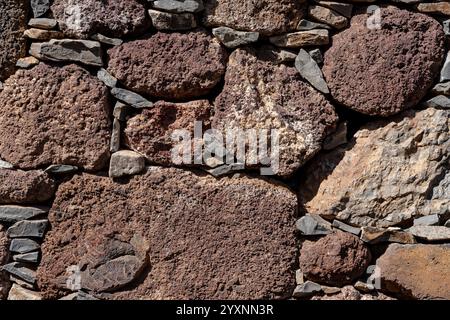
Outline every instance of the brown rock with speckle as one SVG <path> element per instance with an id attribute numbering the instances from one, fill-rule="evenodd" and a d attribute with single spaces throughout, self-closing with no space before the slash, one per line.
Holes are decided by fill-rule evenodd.
<path id="1" fill-rule="evenodd" d="M 352 286 L 346 286 L 341 289 L 341 292 L 334 294 L 313 297 L 311 300 L 351 300 L 349 301 L 356 300 L 396 300 L 379 292 L 368 294 L 362 294 Z"/>
<path id="2" fill-rule="evenodd" d="M 0 225 L 0 267 L 8 263 L 9 255 L 8 246 L 9 248 L 9 241 L 6 232 L 3 227 L 4 226 Z M 10 285 L 9 279 L 8 275 L 4 272 L 0 270 L 0 300 L 6 298 Z"/>

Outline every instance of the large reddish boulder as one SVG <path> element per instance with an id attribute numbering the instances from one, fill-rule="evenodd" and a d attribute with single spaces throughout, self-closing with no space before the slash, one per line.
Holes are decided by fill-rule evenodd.
<path id="1" fill-rule="evenodd" d="M 109 178 L 85 174 L 76 176 L 59 187 L 49 218 L 52 228 L 47 235 L 42 246 L 42 262 L 38 270 L 39 284 L 46 298 L 56 298 L 63 294 L 71 270 L 79 270 L 81 288 L 110 299 L 249 299 L 278 298 L 290 296 L 294 287 L 294 268 L 296 256 L 296 241 L 294 233 L 294 217 L 297 201 L 295 195 L 284 187 L 249 177 L 215 179 L 208 175 L 171 168 L 151 167 L 146 174 L 115 182 Z"/>
<path id="2" fill-rule="evenodd" d="M 444 56 L 444 44 L 445 36 L 441 25 L 434 19 L 425 15 L 391 7 L 381 8 L 381 28 L 368 28 L 367 24 L 370 14 L 362 14 L 352 17 L 350 28 L 334 36 L 332 46 L 325 54 L 323 72 L 333 97 L 340 103 L 349 108 L 365 114 L 374 115 L 388 116 L 414 106 L 426 95 L 440 69 Z"/>
<path id="3" fill-rule="evenodd" d="M 110 60 L 109 62 L 108 71 L 118 79 L 128 88 L 141 94 L 169 100 L 188 99 L 205 95 L 220 82 L 225 72 L 227 54 L 225 50 L 216 39 L 210 36 L 204 31 L 194 31 L 186 33 L 158 33 L 147 39 L 129 42 L 113 48 L 108 51 Z"/>
<path id="4" fill-rule="evenodd" d="M 4 88 L 0 93 L 0 157 L 21 169 L 33 169 L 53 164 L 65 164 L 74 165 L 89 170 L 98 170 L 104 167 L 109 157 L 110 125 L 110 106 L 107 87 L 95 77 L 81 67 L 74 65 L 59 67 L 42 63 L 30 70 L 20 70 L 5 82 Z"/>

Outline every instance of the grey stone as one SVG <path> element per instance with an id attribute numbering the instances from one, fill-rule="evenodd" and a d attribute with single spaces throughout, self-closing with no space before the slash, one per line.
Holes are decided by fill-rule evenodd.
<path id="1" fill-rule="evenodd" d="M 212 30 L 213 35 L 225 46 L 229 48 L 234 48 L 252 43 L 257 42 L 259 38 L 259 32 L 248 32 L 238 31 L 228 27 L 219 27 Z"/>
<path id="2" fill-rule="evenodd" d="M 26 239 L 18 238 L 19 239 L 14 239 L 11 241 L 9 249 L 11 252 L 23 254 L 38 250 L 41 246 L 35 241 L 30 239 Z"/>
<path id="3" fill-rule="evenodd" d="M 39 252 L 35 251 L 35 252 L 26 253 L 22 254 L 18 254 L 13 256 L 13 260 L 17 262 L 30 263 L 38 263 L 39 261 Z"/>
<path id="4" fill-rule="evenodd" d="M 293 293 L 293 297 L 296 298 L 306 298 L 317 294 L 321 292 L 322 291 L 322 287 L 318 284 L 310 281 L 306 281 L 305 283 L 298 285 L 295 289 Z"/>
<path id="5" fill-rule="evenodd" d="M 39 64 L 39 60 L 34 57 L 30 56 L 31 57 L 20 58 L 16 63 L 16 67 L 27 69 Z"/>
<path id="6" fill-rule="evenodd" d="M 33 285 L 36 284 L 36 273 L 35 271 L 30 269 L 23 264 L 18 262 L 12 262 L 1 267 L 1 269 Z"/>
<path id="7" fill-rule="evenodd" d="M 0 81 L 0 90 L 3 90 L 3 82 Z"/>
<path id="8" fill-rule="evenodd" d="M 31 284 L 27 282 L 26 282 L 19 278 L 11 274 L 10 273 L 9 277 L 11 281 L 21 286 L 22 287 L 32 290 L 34 290 L 36 289 L 36 285 L 35 284 Z"/>
<path id="9" fill-rule="evenodd" d="M 443 226 L 428 226 L 418 225 L 412 227 L 408 229 L 408 232 L 412 233 L 415 237 L 421 239 L 429 241 L 446 241 L 450 240 L 450 228 Z"/>
<path id="10" fill-rule="evenodd" d="M 450 98 L 444 95 L 439 95 L 423 103 L 424 106 L 427 107 L 439 108 L 446 109 L 450 109 Z"/>
<path id="11" fill-rule="evenodd" d="M 261 53 L 264 53 L 264 55 L 268 56 L 274 64 L 287 63 L 294 62 L 297 56 L 297 53 L 290 51 L 278 48 L 274 46 L 270 45 L 263 45 L 260 49 Z"/>
<path id="12" fill-rule="evenodd" d="M 210 174 L 216 177 L 219 177 L 224 176 L 230 173 L 238 171 L 241 171 L 245 169 L 245 165 L 241 163 L 236 163 L 234 164 L 226 164 L 219 166 L 219 167 L 207 170 Z"/>
<path id="13" fill-rule="evenodd" d="M 58 24 L 58 23 L 55 19 L 43 18 L 33 18 L 29 20 L 28 25 L 29 27 L 42 29 L 49 30 L 54 29 Z"/>
<path id="14" fill-rule="evenodd" d="M 118 38 L 112 38 L 105 36 L 101 34 L 95 34 L 91 36 L 91 39 L 97 41 L 101 42 L 101 43 L 113 46 L 117 46 L 122 44 L 123 42 L 123 40 Z"/>
<path id="15" fill-rule="evenodd" d="M 48 42 L 42 43 L 33 43 L 30 48 L 30 54 L 39 59 L 60 62 L 77 62 L 88 65 L 103 67 L 101 44 L 97 41 L 68 39 L 58 40 L 53 39 Z"/>
<path id="16" fill-rule="evenodd" d="M 167 30 L 174 31 L 180 31 L 193 29 L 197 27 L 197 22 L 196 24 L 195 16 L 191 13 L 172 13 L 164 12 L 153 10 L 148 10 L 149 15 L 151 19 L 153 25 L 157 30 L 161 30 L 163 31 Z"/>
<path id="17" fill-rule="evenodd" d="M 195 13 L 203 10 L 204 8 L 202 0 L 158 0 L 153 2 L 153 8 L 165 11 L 177 13 L 185 13 L 183 12 Z"/>
<path id="18" fill-rule="evenodd" d="M 302 31 L 306 31 L 314 29 L 331 29 L 331 27 L 325 24 L 321 23 L 313 22 L 305 19 L 301 19 L 297 27 L 297 30 Z"/>
<path id="19" fill-rule="evenodd" d="M 116 87 L 117 83 L 117 79 L 114 77 L 103 68 L 101 68 L 97 73 L 97 78 L 102 81 L 105 85 L 111 88 L 112 88 Z"/>
<path id="20" fill-rule="evenodd" d="M 60 174 L 68 174 L 76 172 L 79 170 L 78 167 L 70 165 L 66 165 L 56 164 L 55 165 L 51 165 L 44 170 L 44 172 L 57 175 Z"/>
<path id="21" fill-rule="evenodd" d="M 450 95 L 450 82 L 447 82 L 443 83 L 439 83 L 435 85 L 432 89 L 432 93 L 436 95 L 446 95 L 446 96 Z"/>
<path id="22" fill-rule="evenodd" d="M 126 121 L 128 116 L 130 107 L 127 105 L 119 101 L 117 101 L 114 107 L 113 114 L 114 118 L 119 120 L 122 121 Z"/>
<path id="23" fill-rule="evenodd" d="M 299 72 L 302 77 L 307 81 L 315 88 L 321 92 L 326 94 L 330 93 L 328 87 L 325 81 L 321 70 L 316 62 L 304 49 L 300 49 L 300 51 L 295 61 L 295 67 Z"/>
<path id="24" fill-rule="evenodd" d="M 341 230 L 347 232 L 351 233 L 357 236 L 359 236 L 361 232 L 361 228 L 353 227 L 342 222 L 338 220 L 334 220 L 332 224 L 332 226 Z"/>
<path id="25" fill-rule="evenodd" d="M 304 282 L 304 276 L 303 272 L 299 269 L 297 270 L 296 271 L 296 284 L 299 285 L 304 284 L 305 280 Z"/>
<path id="26" fill-rule="evenodd" d="M 116 178 L 129 175 L 133 175 L 141 173 L 145 170 L 145 158 L 141 155 L 136 152 L 127 150 L 122 150 L 112 154 L 111 159 L 109 173 L 110 178 Z"/>
<path id="27" fill-rule="evenodd" d="M 393 2 L 407 4 L 415 4 L 420 2 L 424 0 L 392 0 Z"/>
<path id="28" fill-rule="evenodd" d="M 370 292 L 375 290 L 375 289 L 374 285 L 366 283 L 361 281 L 357 281 L 354 285 L 354 288 L 361 292 L 366 293 Z"/>
<path id="29" fill-rule="evenodd" d="M 0 223 L 15 223 L 19 221 L 26 220 L 36 217 L 40 215 L 48 213 L 49 209 L 50 208 L 38 206 L 34 207 L 19 206 L 15 205 L 2 205 L 0 208 Z"/>
<path id="30" fill-rule="evenodd" d="M 337 287 L 329 286 L 322 285 L 322 290 L 324 294 L 329 295 L 336 294 L 340 292 L 341 292 L 341 288 Z"/>
<path id="31" fill-rule="evenodd" d="M 361 229 L 361 240 L 365 242 L 370 244 L 385 243 L 392 243 L 413 244 L 417 242 L 414 237 L 411 233 L 403 231 L 398 229 L 392 228 L 363 227 Z"/>
<path id="32" fill-rule="evenodd" d="M 269 40 L 274 45 L 285 48 L 297 48 L 307 46 L 314 46 L 327 45 L 329 42 L 329 31 L 326 29 L 313 29 L 315 30 L 300 31 L 292 33 L 282 34 L 284 35 L 270 37 Z"/>
<path id="33" fill-rule="evenodd" d="M 449 36 L 450 34 L 450 19 L 448 20 L 446 20 L 442 22 L 444 31 L 447 36 Z"/>
<path id="34" fill-rule="evenodd" d="M 446 227 L 450 228 L 450 219 L 446 221 L 444 225 Z"/>
<path id="35" fill-rule="evenodd" d="M 445 61 L 443 66 L 441 70 L 440 77 L 440 82 L 444 82 L 450 80 L 450 53 L 447 53 Z"/>
<path id="36" fill-rule="evenodd" d="M 13 284 L 9 292 L 7 300 L 13 300 L 11 301 L 17 300 L 21 301 L 28 300 L 42 300 L 42 297 L 40 293 L 36 291 L 34 291 L 24 288 L 21 286 L 17 284 Z"/>
<path id="37" fill-rule="evenodd" d="M 431 215 L 425 216 L 418 218 L 414 219 L 414 226 L 424 225 L 425 226 L 434 226 L 439 225 L 440 221 L 440 217 L 438 214 L 435 214 Z"/>
<path id="38" fill-rule="evenodd" d="M 135 108 L 151 108 L 153 105 L 153 103 L 149 101 L 140 95 L 131 91 L 125 89 L 119 88 L 112 88 L 111 93 L 115 98 Z"/>
<path id="39" fill-rule="evenodd" d="M 50 7 L 50 0 L 31 0 L 30 2 L 33 13 L 33 16 L 36 18 L 40 17 L 46 14 Z"/>
<path id="40" fill-rule="evenodd" d="M 327 150 L 332 150 L 348 142 L 347 137 L 347 122 L 340 122 L 335 132 L 325 138 L 323 145 L 323 149 L 329 151 Z"/>
<path id="41" fill-rule="evenodd" d="M 317 215 L 311 215 L 309 214 L 302 217 L 296 221 L 296 228 L 300 233 L 302 235 L 308 236 L 325 235 L 329 234 L 332 230 L 331 224 L 329 222 Z"/>
<path id="42" fill-rule="evenodd" d="M 77 300 L 81 301 L 94 300 L 99 300 L 99 299 L 89 294 L 82 291 L 77 291 L 79 292 L 72 293 L 66 296 L 59 299 L 60 300 Z"/>
<path id="43" fill-rule="evenodd" d="M 353 5 L 351 4 L 338 2 L 328 1 L 324 1 L 316 0 L 317 3 L 322 6 L 330 9 L 346 17 L 346 18 L 350 18 L 352 17 Z"/>
<path id="44" fill-rule="evenodd" d="M 30 237 L 42 238 L 44 235 L 48 225 L 48 220 L 34 220 L 30 221 L 25 219 L 24 221 L 20 221 L 11 226 L 7 231 L 7 235 L 11 238 Z"/>
<path id="45" fill-rule="evenodd" d="M 323 23 L 327 24 L 337 29 L 345 28 L 348 24 L 348 19 L 334 11 L 325 7 L 316 5 L 310 5 L 308 8 L 308 16 L 317 21 Z"/>
<path id="46" fill-rule="evenodd" d="M 121 126 L 118 119 L 114 119 L 113 122 L 112 132 L 110 144 L 110 151 L 113 153 L 119 151 L 120 147 Z"/>
<path id="47" fill-rule="evenodd" d="M 309 55 L 315 60 L 317 64 L 321 65 L 323 62 L 323 56 L 321 51 L 319 51 L 321 50 L 317 48 L 308 51 Z"/>
<path id="48" fill-rule="evenodd" d="M 0 169 L 12 169 L 14 168 L 13 164 L 10 163 L 0 159 Z"/>

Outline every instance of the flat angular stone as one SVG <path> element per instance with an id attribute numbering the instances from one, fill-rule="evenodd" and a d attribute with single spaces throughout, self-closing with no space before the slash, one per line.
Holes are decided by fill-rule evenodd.
<path id="1" fill-rule="evenodd" d="M 309 54 L 309 53 L 302 49 L 300 51 L 295 61 L 295 66 L 298 71 L 303 78 L 307 81 L 315 88 L 319 91 L 325 94 L 329 93 L 328 87 L 323 77 L 322 72 L 317 63 Z"/>
<path id="2" fill-rule="evenodd" d="M 30 28 L 32 29 L 28 29 L 24 32 L 24 36 L 27 38 L 35 40 L 40 40 L 47 41 L 51 39 L 60 39 L 64 38 L 63 32 L 51 30 L 46 30 L 34 28 Z"/>
<path id="3" fill-rule="evenodd" d="M 367 243 L 372 244 L 384 243 L 389 242 L 396 243 L 409 244 L 413 244 L 417 242 L 414 237 L 411 233 L 399 230 L 388 228 L 364 227 L 362 227 L 361 240 Z"/>
<path id="4" fill-rule="evenodd" d="M 11 163 L 4 161 L 0 159 L 0 169 L 14 169 L 14 165 L 11 164 Z"/>
<path id="5" fill-rule="evenodd" d="M 247 32 L 239 31 L 226 27 L 213 28 L 212 32 L 217 39 L 224 45 L 229 48 L 235 48 L 244 45 L 250 44 L 258 41 L 259 37 L 259 32 Z"/>
<path id="6" fill-rule="evenodd" d="M 151 108 L 153 107 L 153 103 L 149 101 L 140 95 L 134 92 L 125 89 L 119 88 L 112 88 L 111 93 L 115 98 L 133 107 L 138 109 L 147 108 Z"/>
<path id="7" fill-rule="evenodd" d="M 72 293 L 66 296 L 59 299 L 60 300 L 77 300 L 81 301 L 96 300 L 100 300 L 95 297 L 82 291 L 77 291 L 79 292 Z"/>
<path id="8" fill-rule="evenodd" d="M 352 17 L 353 5 L 351 4 L 338 2 L 328 1 L 316 0 L 315 2 L 319 4 L 319 5 L 330 9 L 346 17 L 346 18 L 350 18 Z"/>
<path id="9" fill-rule="evenodd" d="M 296 284 L 299 285 L 303 284 L 305 283 L 304 278 L 304 276 L 300 269 L 296 270 Z"/>
<path id="10" fill-rule="evenodd" d="M 33 16 L 36 18 L 40 17 L 46 14 L 47 12 L 50 8 L 50 0 L 30 0 L 31 7 L 33 12 Z"/>
<path id="11" fill-rule="evenodd" d="M 26 237 L 41 238 L 43 237 L 48 225 L 48 220 L 36 220 L 30 221 L 20 221 L 11 226 L 7 231 L 8 238 L 17 238 Z"/>
<path id="12" fill-rule="evenodd" d="M 300 233 L 302 235 L 307 236 L 326 235 L 332 232 L 332 227 L 330 223 L 317 215 L 305 215 L 296 221 L 296 228 Z"/>
<path id="13" fill-rule="evenodd" d="M 450 80 L 449 82 L 441 83 L 436 84 L 432 89 L 432 93 L 436 95 L 441 95 L 450 96 Z M 443 99 L 441 98 L 440 98 L 438 99 Z"/>
<path id="14" fill-rule="evenodd" d="M 418 11 L 426 13 L 436 14 L 440 14 L 450 16 L 450 3 L 442 1 L 443 2 L 427 3 L 422 3 L 418 4 L 417 9 Z"/>
<path id="15" fill-rule="evenodd" d="M 315 5 L 310 5 L 308 8 L 308 16 L 313 19 L 320 22 L 327 24 L 337 29 L 345 28 L 348 24 L 348 20 L 345 16 L 340 15 L 334 11 L 324 7 Z"/>
<path id="16" fill-rule="evenodd" d="M 313 22 L 305 19 L 301 19 L 297 27 L 297 30 L 302 31 L 306 31 L 316 29 L 331 29 L 331 27 L 325 24 L 321 23 Z"/>
<path id="17" fill-rule="evenodd" d="M 1 269 L 25 281 L 31 284 L 35 284 L 36 282 L 36 272 L 30 269 L 23 264 L 18 262 L 12 262 L 1 267 Z"/>
<path id="18" fill-rule="evenodd" d="M 31 284 L 11 274 L 8 275 L 8 276 L 12 283 L 14 283 L 22 287 L 33 291 L 37 289 L 37 288 L 36 284 Z"/>
<path id="19" fill-rule="evenodd" d="M 412 233 L 416 238 L 422 239 L 428 241 L 450 241 L 450 228 L 443 226 L 434 226 L 420 225 L 416 225 L 408 229 L 408 232 Z"/>
<path id="20" fill-rule="evenodd" d="M 232 164 L 225 164 L 212 169 L 206 171 L 215 177 L 220 177 L 225 176 L 231 173 L 237 172 L 238 171 L 242 171 L 245 169 L 245 165 L 240 163 L 236 163 Z"/>
<path id="21" fill-rule="evenodd" d="M 112 88 L 116 87 L 117 83 L 117 79 L 108 73 L 105 69 L 101 68 L 97 73 L 97 77 L 107 86 L 111 88 Z"/>
<path id="22" fill-rule="evenodd" d="M 55 40 L 53 39 L 45 43 L 32 43 L 30 50 L 30 54 L 40 59 L 58 62 L 77 62 L 88 65 L 95 66 L 103 66 L 101 45 L 98 41 L 65 39 L 61 40 Z"/>
<path id="23" fill-rule="evenodd" d="M 33 18 L 28 21 L 28 26 L 34 28 L 49 30 L 56 28 L 58 24 L 56 20 L 55 19 L 43 18 Z"/>
<path id="24" fill-rule="evenodd" d="M 18 254 L 13 256 L 13 260 L 17 262 L 28 263 L 38 263 L 39 261 L 39 252 L 35 251 L 37 252 L 23 253 L 25 254 Z"/>
<path id="25" fill-rule="evenodd" d="M 113 116 L 117 119 L 121 121 L 126 121 L 130 112 L 130 107 L 127 105 L 119 101 L 117 102 L 116 103 L 113 112 Z"/>
<path id="26" fill-rule="evenodd" d="M 418 218 L 414 219 L 414 226 L 421 226 L 419 225 L 428 226 L 435 226 L 439 225 L 440 221 L 440 216 L 437 214 L 433 214 L 435 215 L 431 215 Z"/>
<path id="27" fill-rule="evenodd" d="M 0 205 L 0 222 L 5 223 L 15 223 L 19 221 L 26 220 L 48 213 L 49 208 L 43 207 L 29 207 L 13 205 Z"/>
<path id="28" fill-rule="evenodd" d="M 145 158 L 141 155 L 136 152 L 127 150 L 123 150 L 112 154 L 109 172 L 109 176 L 112 178 L 116 178 L 131 175 L 135 175 L 141 173 L 145 170 Z"/>
<path id="29" fill-rule="evenodd" d="M 119 151 L 120 147 L 121 137 L 121 126 L 119 120 L 115 119 L 113 121 L 112 133 L 111 138 L 110 149 L 111 153 L 113 153 Z"/>
<path id="30" fill-rule="evenodd" d="M 448 20 L 446 20 L 442 22 L 443 28 L 444 28 L 444 32 L 448 37 L 450 34 L 450 19 Z"/>
<path id="31" fill-rule="evenodd" d="M 275 64 L 278 64 L 294 62 L 298 54 L 289 50 L 285 50 L 271 45 L 264 45 L 258 50 L 262 53 L 271 61 Z"/>
<path id="32" fill-rule="evenodd" d="M 342 222 L 338 220 L 333 220 L 332 226 L 343 231 L 348 232 L 357 236 L 359 236 L 361 232 L 361 228 L 359 228 L 353 227 Z"/>
<path id="33" fill-rule="evenodd" d="M 296 298 L 305 298 L 310 297 L 321 292 L 322 290 L 321 286 L 318 284 L 311 281 L 306 281 L 305 283 L 298 285 L 295 289 L 293 293 L 293 297 Z"/>
<path id="34" fill-rule="evenodd" d="M 160 10 L 177 13 L 186 13 L 184 12 L 195 13 L 204 10 L 203 0 L 157 0 L 152 2 L 153 8 Z"/>
<path id="35" fill-rule="evenodd" d="M 123 42 L 123 40 L 119 38 L 113 38 L 105 36 L 101 34 L 95 34 L 91 36 L 91 39 L 108 45 L 115 46 L 121 45 Z"/>
<path id="36" fill-rule="evenodd" d="M 315 30 L 303 31 L 295 32 L 269 38 L 270 42 L 275 45 L 280 47 L 293 48 L 309 46 L 314 46 L 327 45 L 329 42 L 329 34 L 328 30 L 324 29 L 313 29 Z"/>
<path id="37" fill-rule="evenodd" d="M 425 107 L 429 107 L 446 109 L 450 109 L 450 98 L 444 95 L 439 95 L 435 97 L 434 97 L 431 99 L 424 102 L 423 104 Z"/>
<path id="38" fill-rule="evenodd" d="M 192 13 L 171 13 L 154 10 L 148 10 L 149 15 L 151 19 L 153 25 L 157 30 L 166 31 L 164 30 L 177 31 L 181 31 L 193 29 L 197 27 L 197 23 L 195 17 Z"/>
<path id="39" fill-rule="evenodd" d="M 54 174 L 52 175 L 68 174 L 76 172 L 79 170 L 78 167 L 70 165 L 59 165 L 55 164 L 57 165 L 51 165 L 44 170 L 47 173 Z"/>
<path id="40" fill-rule="evenodd" d="M 27 69 L 39 64 L 39 60 L 34 57 L 30 56 L 30 57 L 21 58 L 17 61 L 16 65 L 17 67 Z"/>
<path id="41" fill-rule="evenodd" d="M 19 253 L 21 254 L 31 252 L 39 249 L 40 245 L 35 241 L 30 239 L 13 239 L 10 244 L 9 250 L 12 252 Z"/>
<path id="42" fill-rule="evenodd" d="M 13 284 L 9 292 L 7 300 L 18 300 L 22 301 L 27 300 L 42 300 L 42 297 L 39 292 L 33 291 L 22 287 L 16 284 Z"/>

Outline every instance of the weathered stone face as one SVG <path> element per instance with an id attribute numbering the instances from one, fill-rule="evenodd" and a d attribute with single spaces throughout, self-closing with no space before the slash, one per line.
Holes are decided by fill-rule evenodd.
<path id="1" fill-rule="evenodd" d="M 386 251 L 377 261 L 377 265 L 380 269 L 381 281 L 381 285 L 385 291 L 403 298 L 424 299 L 450 299 L 450 276 L 448 271 L 450 268 L 450 245 L 425 245 L 421 244 L 411 245 L 405 245 L 391 244 Z"/>
<path id="2" fill-rule="evenodd" d="M 303 244 L 300 253 L 300 268 L 307 279 L 317 282 L 335 286 L 342 286 L 350 283 L 362 275 L 365 271 L 371 260 L 371 255 L 369 250 L 359 238 L 349 233 L 339 231 L 328 235 L 315 242 L 307 241 Z"/>
<path id="3" fill-rule="evenodd" d="M 16 61 L 20 58 L 26 56 L 26 41 L 23 35 L 27 25 L 28 1 L 22 0 L 2 0 L 0 3 L 0 66 L 0 82 L 14 73 Z"/>
<path id="4" fill-rule="evenodd" d="M 369 14 L 363 14 L 353 17 L 350 28 L 333 37 L 333 45 L 325 54 L 323 72 L 333 97 L 339 102 L 349 108 L 365 114 L 374 115 L 388 116 L 414 106 L 422 99 L 433 84 L 433 80 L 438 73 L 444 56 L 444 35 L 441 25 L 435 20 L 422 14 L 390 7 L 381 9 L 381 29 L 369 29 L 366 24 Z"/>
<path id="5" fill-rule="evenodd" d="M 295 68 L 274 64 L 269 57 L 259 56 L 251 49 L 236 49 L 230 57 L 227 70 L 224 89 L 215 102 L 215 114 L 213 118 L 213 128 L 221 130 L 232 129 L 267 129 L 270 134 L 270 129 L 277 129 L 279 133 L 279 169 L 277 174 L 281 176 L 289 176 L 321 149 L 321 144 L 327 133 L 333 130 L 337 121 L 337 116 L 332 105 L 319 93 L 303 81 Z"/>
<path id="6" fill-rule="evenodd" d="M 259 1 L 245 0 L 241 1 L 225 0 L 205 0 L 205 12 L 204 23 L 208 26 L 218 27 L 219 26 L 224 26 L 243 31 L 250 31 L 259 32 L 264 35 L 270 35 L 283 33 L 295 30 L 297 25 L 304 14 L 305 5 L 302 1 L 294 0 L 265 0 Z"/>
<path id="7" fill-rule="evenodd" d="M 294 232 L 295 195 L 285 188 L 262 180 L 245 177 L 216 179 L 208 175 L 175 169 L 151 167 L 145 175 L 132 177 L 128 182 L 115 183 L 109 178 L 84 174 L 62 184 L 59 189 L 49 217 L 52 228 L 47 235 L 42 246 L 43 257 L 38 272 L 39 284 L 47 298 L 59 296 L 67 278 L 66 269 L 73 265 L 84 266 L 91 285 L 85 287 L 95 292 L 112 292 L 111 299 L 203 299 L 276 298 L 288 296 L 293 289 L 296 246 Z M 132 276 L 138 273 L 139 263 L 135 263 L 136 259 L 122 258 L 130 256 L 141 257 L 137 252 L 138 244 L 143 244 L 144 252 L 148 252 L 148 261 L 140 272 L 142 282 L 135 282 L 136 286 L 121 290 L 117 284 L 125 284 L 131 276 L 124 276 L 116 265 L 125 265 Z"/>
<path id="8" fill-rule="evenodd" d="M 53 196 L 55 189 L 55 185 L 53 179 L 47 174 L 41 171 L 27 171 L 29 172 L 21 171 L 0 169 L 0 204 L 23 203 L 37 203 L 47 201 Z"/>
<path id="9" fill-rule="evenodd" d="M 336 218 L 354 225 L 387 227 L 403 223 L 414 217 L 432 214 L 448 214 L 450 206 L 445 175 L 448 170 L 448 162 L 450 155 L 450 111 L 430 108 L 422 111 L 408 111 L 389 121 L 381 121 L 372 123 L 357 132 L 353 141 L 347 147 L 340 147 L 328 153 L 321 154 L 305 171 L 305 177 L 299 188 L 300 200 L 308 212 Z"/>
<path id="10" fill-rule="evenodd" d="M 100 170 L 106 163 L 109 156 L 110 122 L 109 118 L 110 110 L 107 88 L 96 78 L 80 67 L 73 65 L 57 67 L 42 63 L 30 70 L 20 70 L 5 82 L 4 88 L 0 93 L 0 157 L 21 169 L 33 169 L 54 164 L 68 164 L 91 170 Z"/>
<path id="11" fill-rule="evenodd" d="M 120 1 L 112 0 L 101 1 L 95 0 L 55 0 L 51 8 L 56 20 L 58 20 L 60 27 L 67 36 L 72 36 L 86 38 L 95 33 L 99 33 L 113 37 L 119 37 L 133 35 L 138 33 L 149 26 L 149 22 L 147 18 L 144 6 L 135 0 L 124 0 Z"/>
<path id="12" fill-rule="evenodd" d="M 9 241 L 5 231 L 2 225 L 0 225 L 0 267 L 8 263 L 9 255 L 8 249 L 9 245 Z M 8 276 L 2 271 L 0 271 L 0 299 L 4 299 L 7 295 L 10 284 L 8 278 Z"/>
<path id="13" fill-rule="evenodd" d="M 196 31 L 187 33 L 158 33 L 147 39 L 129 42 L 109 50 L 110 59 L 108 71 L 119 80 L 128 88 L 139 93 L 168 100 L 189 99 L 207 94 L 210 90 L 218 84 L 224 74 L 227 54 L 225 50 L 217 40 L 203 31 Z"/>
<path id="14" fill-rule="evenodd" d="M 140 153 L 145 155 L 148 160 L 153 163 L 165 165 L 174 165 L 172 157 L 172 151 L 177 144 L 172 137 L 176 130 L 186 130 L 193 139 L 195 122 L 201 120 L 203 129 L 208 129 L 210 126 L 210 119 L 212 108 L 207 100 L 200 100 L 186 103 L 178 103 L 157 102 L 152 109 L 144 109 L 141 114 L 135 116 L 128 120 L 125 134 L 126 144 L 132 149 Z"/>

